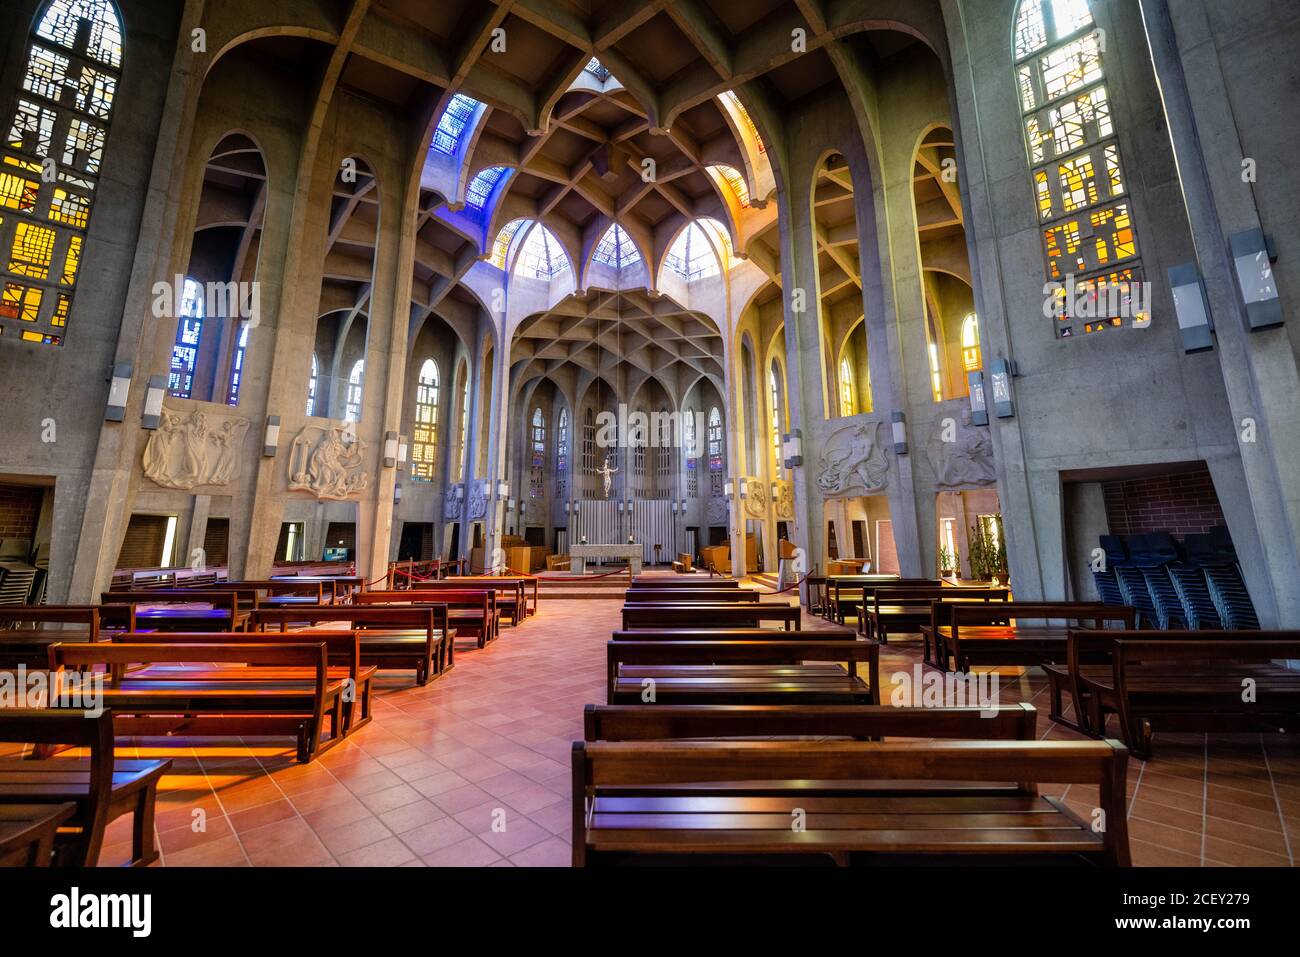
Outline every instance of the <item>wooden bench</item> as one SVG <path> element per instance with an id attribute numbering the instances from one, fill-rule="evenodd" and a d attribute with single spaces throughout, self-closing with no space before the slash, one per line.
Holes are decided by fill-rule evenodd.
<path id="1" fill-rule="evenodd" d="M 734 590 L 739 589 L 740 583 L 737 579 L 682 578 L 659 575 L 637 575 L 632 580 L 631 589 L 669 589 L 684 590 L 699 589 L 714 591 L 721 589 Z"/>
<path id="2" fill-rule="evenodd" d="M 250 611 L 257 606 L 258 594 L 255 589 L 204 590 L 179 588 L 136 591 L 113 591 L 101 593 L 101 601 L 104 606 L 126 604 L 136 606 L 137 627 L 176 631 L 229 631 L 242 630 L 246 627 Z M 209 608 L 183 607 L 166 607 L 175 606 L 209 605 Z"/>
<path id="3" fill-rule="evenodd" d="M 1092 623 L 1092 627 L 1102 627 L 1105 622 L 1115 622 L 1130 630 L 1135 624 L 1135 610 L 1130 607 L 1077 602 L 1016 601 L 1012 602 L 936 603 L 932 609 L 934 615 L 945 614 L 951 618 L 951 625 L 933 624 L 923 627 L 931 629 L 940 668 L 947 671 L 950 658 L 956 671 L 969 671 L 972 664 L 1033 666 L 1064 661 L 1069 627 L 1049 624 L 1029 625 L 1023 622 L 1060 620 Z"/>
<path id="4" fill-rule="evenodd" d="M 352 690 L 344 689 L 342 735 L 346 735 L 368 723 L 372 717 L 372 692 L 376 666 L 363 662 L 358 632 L 343 630 L 301 630 L 289 632 L 261 633 L 247 632 L 225 633 L 199 633 L 155 632 L 115 635 L 111 640 L 120 644 L 190 644 L 199 645 L 222 644 L 278 644 L 325 645 L 329 664 L 328 679 L 350 682 Z M 264 683 L 281 680 L 304 680 L 313 676 L 302 667 L 248 666 L 240 664 L 228 668 L 209 663 L 197 668 L 192 664 L 149 664 L 129 670 L 130 679 L 150 679 L 188 682 L 200 677 L 206 681 L 248 681 Z M 114 679 L 119 679 L 128 672 L 126 668 L 118 667 L 113 670 Z"/>
<path id="5" fill-rule="evenodd" d="M 766 628 L 663 628 L 649 629 L 618 630 L 613 632 L 612 641 L 784 641 L 800 640 L 823 641 L 856 641 L 861 637 L 852 629 L 831 629 L 811 631 L 789 631 Z"/>
<path id="6" fill-rule="evenodd" d="M 340 603 L 350 602 L 354 594 L 362 590 L 365 582 L 361 576 L 329 576 L 307 575 L 272 575 L 269 580 L 278 582 L 285 581 L 297 581 L 318 582 L 333 595 L 333 602 Z"/>
<path id="7" fill-rule="evenodd" d="M 101 638 L 100 606 L 70 606 L 0 606 L 0 670 L 21 666 L 31 669 L 44 669 L 48 662 L 48 646 L 58 642 L 98 642 Z M 134 607 L 127 606 L 127 620 L 133 622 Z"/>
<path id="8" fill-rule="evenodd" d="M 1125 813 L 1127 750 L 1116 741 L 606 741 L 574 743 L 572 757 L 573 865 L 618 863 L 632 856 L 682 855 L 768 860 L 796 855 L 828 855 L 838 863 L 908 861 L 939 855 L 941 860 L 976 855 L 1025 863 L 1065 859 L 1121 866 L 1130 865 Z M 1100 832 L 1056 799 L 1039 797 L 1034 786 L 1038 783 L 1097 785 L 1106 827 Z"/>
<path id="9" fill-rule="evenodd" d="M 449 628 L 447 606 L 440 604 L 409 604 L 387 605 L 342 604 L 326 606 L 260 609 L 253 613 L 252 626 L 256 632 L 285 631 L 292 625 L 342 622 L 357 630 L 362 664 L 388 669 L 415 670 L 417 684 L 424 686 L 454 666 L 454 645 L 455 631 Z"/>
<path id="10" fill-rule="evenodd" d="M 47 867 L 51 865 L 58 829 L 76 813 L 76 805 L 70 802 L 59 804 L 0 804 L 0 867 Z"/>
<path id="11" fill-rule="evenodd" d="M 736 704 L 790 703 L 819 704 L 879 704 L 879 644 L 866 641 L 731 641 L 663 642 L 610 641 L 607 645 L 607 702 L 611 704 L 646 703 L 645 692 L 653 690 L 653 703 Z M 858 664 L 866 663 L 869 679 L 865 682 L 858 676 Z M 832 662 L 837 664 L 810 664 L 806 662 Z"/>
<path id="12" fill-rule="evenodd" d="M 305 763 L 340 741 L 343 733 L 346 678 L 331 676 L 325 640 L 312 643 L 205 644 L 99 643 L 92 645 L 53 645 L 50 649 L 50 668 L 60 680 L 66 668 L 93 668 L 101 664 L 122 677 L 109 679 L 103 691 L 104 706 L 114 710 L 117 735 L 192 735 L 293 736 L 297 742 L 297 760 Z M 203 666 L 232 664 L 292 669 L 293 676 L 255 680 L 226 678 L 217 667 L 212 678 L 203 675 Z M 137 675 L 123 670 L 130 665 L 181 664 L 196 664 L 194 679 L 186 681 Z M 325 738 L 326 717 L 330 724 L 330 736 Z"/>
<path id="13" fill-rule="evenodd" d="M 355 604 L 359 606 L 406 605 L 420 606 L 437 605 L 446 609 L 448 625 L 456 635 L 474 635 L 478 649 L 484 647 L 499 636 L 500 610 L 497 604 L 499 594 L 492 590 L 460 590 L 434 591 L 412 590 L 364 592 L 355 597 Z"/>
<path id="14" fill-rule="evenodd" d="M 986 601 L 1006 601 L 1010 590 L 1003 588 L 972 588 L 944 586 L 879 586 L 871 589 L 864 588 L 864 604 L 859 610 L 857 626 L 860 633 L 887 644 L 890 627 L 916 631 L 931 620 L 931 603 L 936 600 L 952 602 Z"/>
<path id="15" fill-rule="evenodd" d="M 650 708 L 638 705 L 586 705 L 584 711 L 584 740 L 589 741 L 615 741 L 797 737 L 869 739 L 886 737 L 1036 741 L 1036 709 L 1027 703 L 998 707 L 991 712 L 976 708 L 903 708 L 887 705 L 666 705 Z"/>
<path id="16" fill-rule="evenodd" d="M 746 589 L 706 589 L 694 588 L 684 589 L 636 587 L 625 590 L 625 602 L 629 604 L 684 603 L 756 603 L 762 598 L 758 591 Z"/>
<path id="17" fill-rule="evenodd" d="M 1090 734 L 1104 734 L 1108 714 L 1117 714 L 1122 737 L 1136 755 L 1149 758 L 1154 730 L 1210 732 L 1297 730 L 1300 726 L 1300 673 L 1274 662 L 1300 658 L 1300 631 L 1197 631 L 1079 630 L 1072 632 L 1068 670 L 1078 712 L 1084 714 L 1083 729 Z M 1108 663 L 1088 664 L 1089 658 L 1099 653 L 1110 658 Z"/>
<path id="18" fill-rule="evenodd" d="M 498 592 L 498 605 L 504 614 L 509 614 L 512 626 L 537 613 L 538 605 L 538 576 L 523 576 L 460 575 L 431 582 L 412 582 L 412 589 L 426 588 L 436 590 L 467 588 L 472 590 L 488 588 Z"/>
<path id="19" fill-rule="evenodd" d="M 746 604 L 675 603 L 671 604 L 624 604 L 622 611 L 623 630 L 672 626 L 699 628 L 732 628 L 761 627 L 763 621 L 780 621 L 785 630 L 801 630 L 801 608 L 781 603 L 758 602 Z"/>
<path id="20" fill-rule="evenodd" d="M 316 605 L 333 603 L 335 594 L 333 586 L 320 579 L 286 579 L 244 580 L 227 582 L 229 586 L 240 589 L 253 589 L 256 594 L 256 607 L 278 607 L 296 604 L 305 604 Z"/>
<path id="21" fill-rule="evenodd" d="M 845 624 L 846 613 L 858 605 L 858 593 L 862 596 L 861 605 L 870 604 L 870 591 L 878 586 L 893 587 L 912 587 L 921 586 L 936 587 L 942 584 L 939 580 L 924 578 L 903 578 L 893 575 L 870 574 L 866 575 L 837 575 L 827 574 L 825 578 L 826 600 L 823 616 L 840 624 Z"/>
<path id="22" fill-rule="evenodd" d="M 61 823 L 56 843 L 57 862 L 80 867 L 97 865 L 107 825 L 124 814 L 133 813 L 132 866 L 147 866 L 159 858 L 154 843 L 154 819 L 158 781 L 171 768 L 171 760 L 117 760 L 114 750 L 114 716 L 110 710 L 93 717 L 80 711 L 0 709 L 0 742 L 32 744 L 39 747 L 68 746 L 87 749 L 88 756 L 80 758 L 59 756 L 42 759 L 0 758 L 0 805 L 44 805 L 56 808 L 71 802 L 75 812 Z"/>

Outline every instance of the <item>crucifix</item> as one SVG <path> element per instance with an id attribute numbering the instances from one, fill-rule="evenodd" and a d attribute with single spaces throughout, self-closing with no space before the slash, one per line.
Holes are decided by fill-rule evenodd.
<path id="1" fill-rule="evenodd" d="M 607 454 L 604 460 L 604 464 L 602 468 L 596 470 L 596 473 L 602 475 L 603 479 L 604 495 L 607 500 L 609 498 L 612 486 L 612 476 L 617 473 L 619 469 L 611 467 L 609 457 Z"/>

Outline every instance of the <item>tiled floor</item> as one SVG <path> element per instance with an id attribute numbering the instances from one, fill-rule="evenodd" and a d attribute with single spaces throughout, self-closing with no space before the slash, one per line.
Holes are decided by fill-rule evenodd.
<path id="1" fill-rule="evenodd" d="M 570 829 L 569 744 L 581 736 L 583 704 L 604 701 L 604 644 L 617 624 L 619 601 L 542 601 L 541 613 L 484 650 L 466 649 L 452 673 L 421 690 L 397 673 L 383 682 L 371 724 L 309 766 L 298 765 L 279 741 L 166 741 L 123 750 L 124 756 L 166 756 L 175 764 L 164 784 L 156 827 L 165 865 L 494 865 L 568 865 Z M 1295 737 L 1159 735 L 1154 761 L 1131 764 L 1131 854 L 1138 865 L 1293 865 L 1300 837 L 1300 748 Z M 1047 738 L 1071 735 L 1046 721 L 1047 703 L 1041 672 L 1003 669 L 1000 679 L 1002 702 L 1032 701 L 1040 710 L 1040 729 Z M 882 659 L 882 679 L 913 668 L 920 646 L 905 640 L 890 644 Z M 129 818 L 113 825 L 102 862 L 115 863 L 128 853 Z M 1087 816 L 1098 796 L 1074 786 L 1063 791 L 1066 802 Z"/>

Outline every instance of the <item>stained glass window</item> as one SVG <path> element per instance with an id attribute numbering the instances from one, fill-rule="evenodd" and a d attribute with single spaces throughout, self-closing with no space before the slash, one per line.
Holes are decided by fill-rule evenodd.
<path id="1" fill-rule="evenodd" d="M 1048 277 L 1057 282 L 1072 276 L 1079 283 L 1138 256 L 1137 239 L 1126 194 L 1126 181 L 1107 90 L 1102 39 L 1094 23 L 1088 0 L 1021 0 L 1015 27 L 1016 74 L 1036 205 L 1042 229 Z M 1073 334 L 1070 325 L 1058 323 L 1057 334 L 1063 337 Z M 1136 270 L 1137 262 L 1126 262 Z"/>
<path id="2" fill-rule="evenodd" d="M 739 205 L 743 207 L 749 207 L 751 199 L 747 183 L 741 173 L 733 167 L 721 164 L 708 167 L 719 174 L 726 183 L 736 198 Z"/>
<path id="3" fill-rule="evenodd" d="M 557 498 L 565 499 L 568 467 L 569 424 L 567 409 L 561 409 L 558 421 L 556 449 L 556 480 Z"/>
<path id="4" fill-rule="evenodd" d="M 698 223 L 692 222 L 686 229 L 682 231 L 666 255 L 665 264 L 684 281 L 692 281 L 702 278 L 719 275 L 721 270 L 718 256 L 705 233 Z"/>
<path id="5" fill-rule="evenodd" d="M 466 128 L 472 121 L 477 111 L 482 104 L 472 98 L 458 93 L 452 97 L 439 120 L 434 132 L 431 149 L 449 155 L 454 155 L 461 138 Z"/>
<path id="6" fill-rule="evenodd" d="M 531 423 L 531 434 L 532 464 L 533 468 L 543 468 L 545 463 L 545 426 L 543 414 L 540 408 L 535 408 Z"/>
<path id="7" fill-rule="evenodd" d="M 169 373 L 168 391 L 173 397 L 188 398 L 192 397 L 193 383 L 204 319 L 204 304 L 203 289 L 196 280 L 185 278 L 180 313 Z"/>
<path id="8" fill-rule="evenodd" d="M 314 353 L 311 357 L 311 369 L 308 386 L 308 395 L 306 409 L 306 416 L 315 416 L 316 397 L 317 393 L 319 367 L 317 357 Z"/>
<path id="9" fill-rule="evenodd" d="M 537 222 L 529 231 L 517 261 L 516 270 L 531 278 L 551 280 L 569 270 L 570 266 L 568 258 L 559 242 L 549 229 Z"/>
<path id="10" fill-rule="evenodd" d="M 712 495 L 721 496 L 723 489 L 723 474 L 722 422 L 719 410 L 716 406 L 710 409 L 707 421 L 707 447 Z"/>
<path id="11" fill-rule="evenodd" d="M 240 333 L 232 358 L 230 380 L 227 401 L 230 406 L 238 406 L 240 389 L 242 383 L 244 371 L 244 363 L 246 358 L 249 332 L 250 326 L 243 322 Z"/>
<path id="12" fill-rule="evenodd" d="M 978 321 L 975 313 L 970 313 L 964 319 L 961 328 L 961 342 L 963 365 L 966 371 L 978 370 L 982 364 L 979 337 Z"/>
<path id="13" fill-rule="evenodd" d="M 765 153 L 766 149 L 764 144 L 755 124 L 746 109 L 733 91 L 729 90 L 719 94 L 720 99 L 724 100 L 728 105 L 741 120 L 744 126 L 753 137 L 757 148 L 760 153 Z"/>
<path id="14" fill-rule="evenodd" d="M 352 368 L 349 377 L 346 392 L 344 420 L 350 422 L 356 422 L 360 421 L 364 371 L 364 359 L 357 359 Z"/>
<path id="15" fill-rule="evenodd" d="M 782 433 L 784 429 L 784 417 L 782 399 L 782 390 L 780 386 L 780 369 L 774 360 L 769 371 L 769 386 L 771 410 L 771 425 L 774 462 L 774 467 L 779 471 L 782 465 L 781 447 L 782 443 Z"/>
<path id="16" fill-rule="evenodd" d="M 683 427 L 685 465 L 687 472 L 687 495 L 692 498 L 698 497 L 698 472 L 699 450 L 696 423 L 696 411 L 686 409 Z"/>
<path id="17" fill-rule="evenodd" d="M 592 57 L 583 69 L 602 82 L 606 81 L 610 75 L 610 71 L 603 66 L 596 57 Z"/>
<path id="18" fill-rule="evenodd" d="M 612 223 L 593 251 L 593 261 L 619 269 L 641 262 L 641 256 L 634 242 L 618 223 Z"/>
<path id="19" fill-rule="evenodd" d="M 506 269 L 507 260 L 512 243 L 520 228 L 527 225 L 530 220 L 520 218 L 507 223 L 499 232 L 494 242 L 490 262 L 499 269 Z"/>
<path id="20" fill-rule="evenodd" d="M 857 414 L 856 391 L 852 364 L 848 356 L 842 356 L 839 366 L 839 392 L 841 411 L 841 416 L 851 416 Z"/>
<path id="21" fill-rule="evenodd" d="M 417 380 L 412 442 L 411 476 L 414 481 L 432 481 L 435 477 L 437 429 L 439 394 L 439 375 L 437 363 L 430 357 L 423 362 Z"/>
<path id="22" fill-rule="evenodd" d="M 484 208 L 496 187 L 510 172 L 509 167 L 497 166 L 487 168 L 479 172 L 471 181 L 467 188 L 466 203 L 469 207 L 480 210 Z"/>
<path id="23" fill-rule="evenodd" d="M 468 370 L 467 366 L 462 362 L 460 369 L 460 376 L 462 384 L 460 410 L 460 423 L 458 439 L 458 464 L 457 483 L 465 480 L 468 450 L 468 441 L 470 388 Z"/>
<path id="24" fill-rule="evenodd" d="M 63 339 L 42 330 L 65 330 L 72 301 L 69 294 L 45 295 L 52 287 L 75 287 L 102 160 L 108 122 L 111 117 L 122 60 L 121 27 L 110 0 L 51 0 L 44 8 L 30 40 L 25 70 L 13 115 L 0 149 L 0 207 L 15 212 L 10 248 L 1 250 L 0 269 L 24 282 L 5 282 L 4 306 L 0 310 L 0 334 L 11 321 L 26 326 L 17 338 L 47 344 L 61 344 Z"/>

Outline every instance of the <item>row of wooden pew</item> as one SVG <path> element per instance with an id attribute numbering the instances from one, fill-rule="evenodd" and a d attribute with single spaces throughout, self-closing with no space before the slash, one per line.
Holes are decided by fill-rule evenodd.
<path id="1" fill-rule="evenodd" d="M 732 863 L 783 858 L 843 864 L 978 855 L 984 861 L 1066 857 L 1122 866 L 1130 862 L 1123 819 L 1127 750 L 1115 741 L 1038 742 L 1032 706 L 956 709 L 898 708 L 880 705 L 879 642 L 848 629 L 784 630 L 756 627 L 771 618 L 745 617 L 766 602 L 705 592 L 739 588 L 737 582 L 682 583 L 653 577 L 628 589 L 623 628 L 607 645 L 607 704 L 587 706 L 583 738 L 573 749 L 573 864 L 578 865 L 719 859 Z M 1097 785 L 1110 826 L 1100 831 L 1056 800 L 1037 794 L 1037 783 Z"/>

